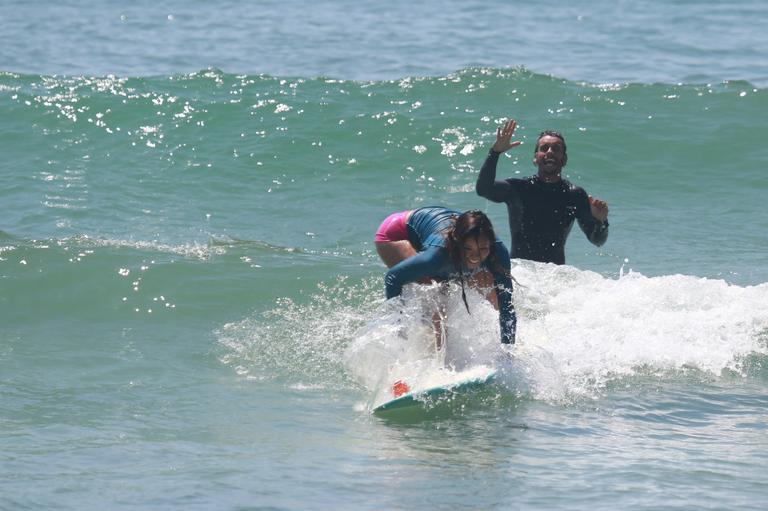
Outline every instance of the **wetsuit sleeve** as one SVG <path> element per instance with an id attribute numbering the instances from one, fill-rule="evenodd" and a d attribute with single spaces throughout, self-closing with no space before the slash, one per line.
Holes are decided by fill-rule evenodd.
<path id="1" fill-rule="evenodd" d="M 391 268 L 387 273 L 385 277 L 386 298 L 388 299 L 400 295 L 405 284 L 417 281 L 422 278 L 433 276 L 439 274 L 444 266 L 447 259 L 447 254 L 445 250 L 439 247 L 430 247 L 425 250 L 412 257 L 404 260 Z"/>
<path id="2" fill-rule="evenodd" d="M 505 202 L 512 191 L 511 186 L 507 181 L 500 181 L 496 180 L 496 171 L 499 157 L 501 153 L 496 152 L 491 149 L 480 171 L 476 184 L 476 191 L 478 195 L 486 198 L 494 202 Z"/>
<path id="3" fill-rule="evenodd" d="M 577 217 L 579 225 L 589 241 L 596 246 L 602 246 L 608 238 L 608 221 L 602 222 L 598 220 L 592 215 L 587 195 L 585 191 L 581 190 L 579 196 L 579 204 L 577 208 Z"/>
<path id="4" fill-rule="evenodd" d="M 501 337 L 501 342 L 505 344 L 514 344 L 516 335 L 516 315 L 512 299 L 513 285 L 510 276 L 511 265 L 509 253 L 502 242 L 498 241 L 495 244 L 495 253 L 496 259 L 504 270 L 504 272 L 493 271 L 496 293 L 499 306 L 499 317 Z"/>

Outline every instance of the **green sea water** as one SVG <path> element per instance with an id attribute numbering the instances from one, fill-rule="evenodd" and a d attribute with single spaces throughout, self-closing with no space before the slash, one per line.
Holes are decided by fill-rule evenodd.
<path id="1" fill-rule="evenodd" d="M 745 29 L 742 20 L 768 17 L 760 2 L 726 2 L 574 4 L 543 17 L 533 6 L 520 6 L 506 24 L 489 21 L 479 3 L 445 9 L 344 3 L 185 6 L 131 7 L 31 4 L 4 14 L 0 68 L 0 422 L 0 509 L 764 509 L 767 504 L 768 216 L 764 212 L 768 97 L 759 31 Z M 524 142 L 499 161 L 499 177 L 532 175 L 533 142 L 541 129 L 561 130 L 568 142 L 567 178 L 609 203 L 610 235 L 604 247 L 594 247 L 575 229 L 567 243 L 565 267 L 513 260 L 519 341 L 495 388 L 470 399 L 427 405 L 425 413 L 401 420 L 370 415 L 371 402 L 393 372 L 433 365 L 419 306 L 435 298 L 435 289 L 410 289 L 404 310 L 384 300 L 383 273 L 371 239 L 380 221 L 394 211 L 434 204 L 486 210 L 505 243 L 510 242 L 505 208 L 476 196 L 473 185 L 498 125 L 511 116 L 520 122 L 515 136 Z M 450 365 L 499 362 L 498 329 L 494 313 L 472 292 L 468 318 L 457 292 L 447 297 Z M 558 57 L 540 48 L 550 37 L 542 19 L 562 26 Z M 479 43 L 504 32 L 511 23 L 517 30 L 504 49 Z"/>
<path id="2" fill-rule="evenodd" d="M 766 91 L 745 82 L 692 85 L 634 84 L 619 86 L 572 82 L 517 69 L 469 68 L 448 76 L 371 82 L 233 75 L 214 70 L 156 78 L 80 78 L 3 74 L 1 104 L 7 141 L 1 191 L 5 215 L 0 256 L 2 291 L 3 508 L 86 507 L 108 501 L 113 507 L 274 508 L 407 508 L 410 499 L 438 508 L 547 507 L 574 503 L 604 508 L 645 495 L 650 507 L 662 504 L 653 493 L 683 489 L 682 507 L 704 505 L 709 498 L 738 495 L 749 508 L 763 501 L 768 274 L 762 206 Z M 604 248 L 591 247 L 577 231 L 569 239 L 567 268 L 517 262 L 513 268 L 520 325 L 517 361 L 498 393 L 469 408 L 441 410 L 417 423 L 382 423 L 367 411 L 384 369 L 404 355 L 391 338 L 382 288 L 383 267 L 372 249 L 373 230 L 389 212 L 433 203 L 486 210 L 503 234 L 506 211 L 474 194 L 474 180 L 499 123 L 508 115 L 519 119 L 522 144 L 500 162 L 500 175 L 530 175 L 533 137 L 544 127 L 565 132 L 569 149 L 568 177 L 610 204 L 611 235 Z M 481 315 L 449 325 L 457 332 L 454 360 L 492 356 L 496 349 L 493 315 L 477 302 Z M 480 494 L 458 490 L 458 482 L 485 489 Z M 558 487 L 545 498 L 538 486 Z M 30 495 L 31 485 L 47 488 Z"/>

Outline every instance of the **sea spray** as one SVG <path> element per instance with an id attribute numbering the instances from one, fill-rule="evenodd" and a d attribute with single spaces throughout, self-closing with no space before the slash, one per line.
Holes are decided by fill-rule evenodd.
<path id="1" fill-rule="evenodd" d="M 530 399 L 564 403 L 582 399 L 597 399 L 618 382 L 662 378 L 673 382 L 696 371 L 705 379 L 722 377 L 735 373 L 752 377 L 768 353 L 765 341 L 768 323 L 768 284 L 742 287 L 716 280 L 680 275 L 646 277 L 634 271 L 620 278 L 605 278 L 593 272 L 570 267 L 517 261 L 512 271 L 519 284 L 514 295 L 518 318 L 518 343 L 513 347 L 500 346 L 497 314 L 478 292 L 468 293 L 471 314 L 467 314 L 456 286 L 408 286 L 403 297 L 384 302 L 378 277 L 355 284 L 343 279 L 313 295 L 305 305 L 282 299 L 270 311 L 222 328 L 220 341 L 227 351 L 222 359 L 243 374 L 260 378 L 301 379 L 324 385 L 360 385 L 374 394 L 390 381 L 412 377 L 439 366 L 461 369 L 480 364 L 493 364 L 501 370 L 500 382 L 511 392 Z M 432 316 L 439 308 L 445 312 L 446 345 L 441 356 L 436 350 Z"/>

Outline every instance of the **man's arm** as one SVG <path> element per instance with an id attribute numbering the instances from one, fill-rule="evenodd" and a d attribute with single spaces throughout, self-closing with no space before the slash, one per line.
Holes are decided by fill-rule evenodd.
<path id="1" fill-rule="evenodd" d="M 588 196 L 585 191 L 583 193 L 586 204 L 579 208 L 578 222 L 580 227 L 587 237 L 590 242 L 598 247 L 603 245 L 607 239 L 608 235 L 608 207 L 605 201 Z"/>
<path id="2" fill-rule="evenodd" d="M 477 194 L 490 200 L 496 202 L 504 202 L 511 190 L 509 183 L 505 181 L 496 181 L 496 171 L 499 155 L 511 148 L 521 144 L 521 141 L 510 141 L 516 126 L 516 121 L 510 119 L 504 126 L 497 129 L 497 138 L 486 159 L 480 171 L 476 184 L 476 190 Z"/>

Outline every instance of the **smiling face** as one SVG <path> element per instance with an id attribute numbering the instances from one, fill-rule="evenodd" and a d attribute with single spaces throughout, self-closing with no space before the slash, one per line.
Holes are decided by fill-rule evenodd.
<path id="1" fill-rule="evenodd" d="M 560 180 L 561 171 L 567 161 L 566 151 L 564 141 L 555 135 L 545 134 L 538 139 L 534 159 L 534 163 L 538 168 L 538 174 L 545 182 L 555 182 Z"/>
<path id="2" fill-rule="evenodd" d="M 491 268 L 498 266 L 494 249 L 496 238 L 492 225 L 488 217 L 480 210 L 469 210 L 454 218 L 454 222 L 450 229 L 446 231 L 445 247 L 454 268 L 457 273 L 463 270 L 473 270 L 484 264 Z"/>
<path id="3" fill-rule="evenodd" d="M 476 238 L 470 237 L 464 240 L 462 249 L 463 251 L 464 264 L 469 269 L 474 269 L 480 266 L 490 254 L 490 250 L 491 244 L 489 239 L 485 236 L 480 235 Z"/>

